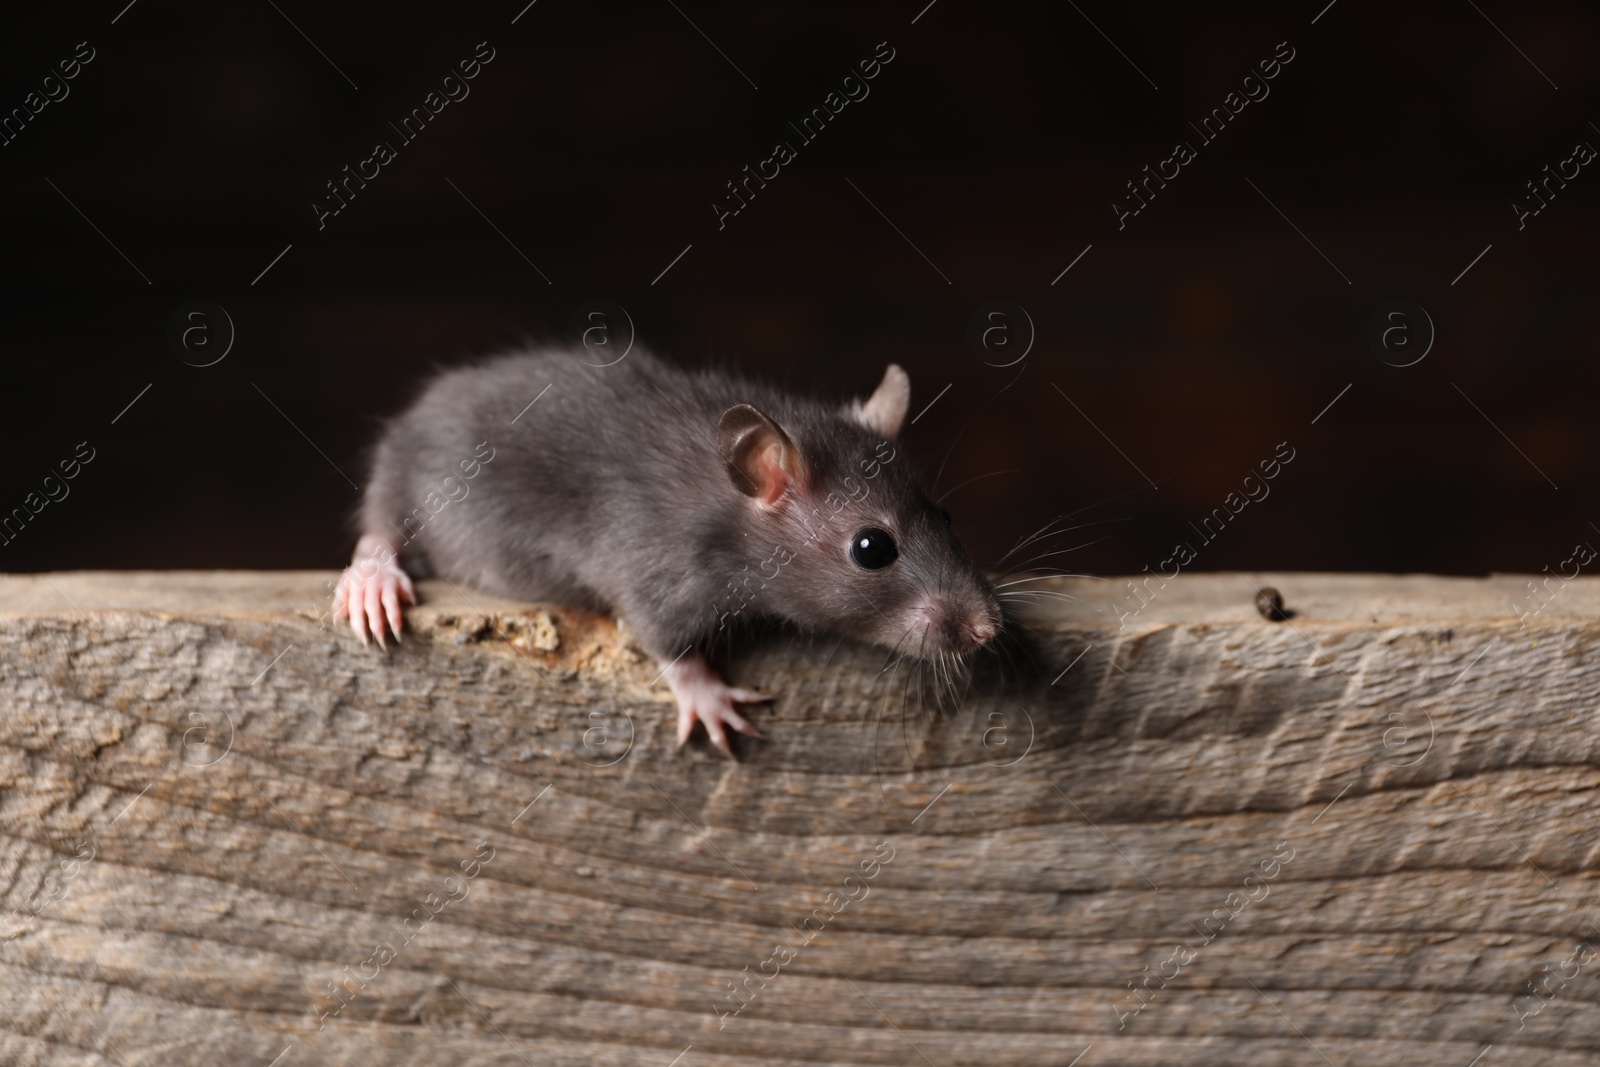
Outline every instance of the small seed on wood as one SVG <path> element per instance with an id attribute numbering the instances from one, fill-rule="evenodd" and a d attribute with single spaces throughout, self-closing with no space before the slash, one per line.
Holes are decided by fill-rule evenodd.
<path id="1" fill-rule="evenodd" d="M 1255 606 L 1260 615 L 1271 621 L 1283 621 L 1289 617 L 1283 606 L 1283 600 L 1279 591 L 1272 587 L 1265 587 L 1258 590 L 1255 600 Z"/>

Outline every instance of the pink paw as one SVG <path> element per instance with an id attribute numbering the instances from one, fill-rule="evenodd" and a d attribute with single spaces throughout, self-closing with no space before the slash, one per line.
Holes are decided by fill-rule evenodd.
<path id="1" fill-rule="evenodd" d="M 772 695 L 753 690 L 731 687 L 714 671 L 699 652 L 692 652 L 666 668 L 664 672 L 678 704 L 678 743 L 680 747 L 688 741 L 697 722 L 703 723 L 710 741 L 727 756 L 733 755 L 726 727 L 764 741 L 764 735 L 733 708 L 735 703 L 758 703 L 772 700 Z"/>
<path id="2" fill-rule="evenodd" d="M 399 643 L 403 620 L 401 603 L 416 604 L 415 590 L 409 577 L 400 567 L 393 547 L 382 539 L 367 535 L 359 543 L 352 563 L 342 574 L 335 591 L 333 610 L 336 616 L 349 618 L 351 629 L 364 645 L 368 643 L 369 633 L 384 648 L 386 631 Z"/>

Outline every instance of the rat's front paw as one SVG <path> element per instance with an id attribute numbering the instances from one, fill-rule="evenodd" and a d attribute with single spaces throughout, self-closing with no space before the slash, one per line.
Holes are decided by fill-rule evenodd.
<path id="1" fill-rule="evenodd" d="M 403 620 L 401 602 L 415 604 L 416 598 L 411 580 L 395 561 L 393 554 L 363 556 L 358 549 L 358 556 L 343 573 L 336 588 L 333 609 L 336 616 L 349 618 L 352 630 L 365 646 L 369 633 L 384 648 L 386 629 L 399 644 Z"/>
<path id="2" fill-rule="evenodd" d="M 721 692 L 708 692 L 691 702 L 679 697 L 678 730 L 678 743 L 680 747 L 690 739 L 696 721 L 703 723 L 710 741 L 727 756 L 733 755 L 725 726 L 764 741 L 764 736 L 756 727 L 734 710 L 734 702 L 753 703 L 772 699 L 770 695 L 723 685 Z"/>
<path id="3" fill-rule="evenodd" d="M 680 747 L 688 741 L 697 721 L 703 724 L 712 743 L 726 755 L 733 755 L 726 727 L 759 739 L 765 739 L 759 730 L 735 710 L 734 703 L 757 703 L 771 700 L 773 696 L 757 691 L 729 686 L 710 666 L 698 652 L 694 652 L 669 665 L 664 672 L 678 704 L 678 743 Z"/>

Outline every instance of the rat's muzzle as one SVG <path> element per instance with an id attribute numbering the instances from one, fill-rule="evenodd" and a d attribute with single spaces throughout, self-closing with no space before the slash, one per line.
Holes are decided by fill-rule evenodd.
<path id="1" fill-rule="evenodd" d="M 923 601 L 915 610 L 915 628 L 921 631 L 923 648 L 929 653 L 951 652 L 962 654 L 976 650 L 989 642 L 999 633 L 1002 623 L 998 605 L 991 603 L 963 603 L 949 596 L 934 595 Z"/>

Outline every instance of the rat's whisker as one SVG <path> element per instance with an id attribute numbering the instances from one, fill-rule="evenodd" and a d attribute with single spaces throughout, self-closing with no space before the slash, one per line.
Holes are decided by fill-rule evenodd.
<path id="1" fill-rule="evenodd" d="M 1050 529 L 1057 523 L 1062 521 L 1066 516 L 1057 516 L 1037 531 L 1020 539 L 1015 546 L 997 561 L 996 565 L 1003 562 L 1022 549 L 1049 535 Z"/>
<path id="2" fill-rule="evenodd" d="M 1032 582 L 1054 579 L 1062 577 L 1092 578 L 1096 576 L 1077 574 L 1068 575 L 1052 573 L 1023 578 L 995 585 L 996 590 L 1002 589 L 1012 586 Z M 1101 578 L 1097 580 L 1108 580 Z"/>
<path id="3" fill-rule="evenodd" d="M 1021 468 L 996 471 L 974 477 L 960 483 L 946 491 L 935 500 L 935 504 L 941 504 L 958 490 L 976 482 L 989 478 L 1014 473 L 1019 473 Z"/>
<path id="4" fill-rule="evenodd" d="M 1013 379 L 977 408 L 957 433 L 945 455 L 936 473 L 932 485 L 936 488 L 942 476 L 943 471 L 961 438 L 983 410 L 1019 380 L 1022 374 L 1026 370 L 1027 364 L 1023 363 L 1022 367 Z"/>
<path id="5" fill-rule="evenodd" d="M 1034 533 L 1025 537 L 996 562 L 996 566 L 1028 546 L 1042 540 L 1063 535 L 1074 531 L 1111 523 L 1132 521 L 1128 519 L 1107 519 L 1078 523 L 1055 530 L 1049 529 L 1056 524 L 1070 517 L 1068 516 L 1059 516 Z"/>
<path id="6" fill-rule="evenodd" d="M 1067 594 L 1044 590 L 1013 590 L 996 594 L 1001 599 L 1022 600 L 1030 598 L 1049 598 L 1072 602 L 1076 602 L 1080 599 Z"/>
<path id="7" fill-rule="evenodd" d="M 1015 575 L 1031 574 L 1038 578 L 1074 578 L 1090 580 L 1107 581 L 1112 580 L 1103 576 L 1071 571 L 1055 567 L 1043 567 L 1009 571 L 996 576 L 1003 579 L 1008 579 Z"/>
<path id="8" fill-rule="evenodd" d="M 901 635 L 901 637 L 889 650 L 886 659 L 887 665 L 880 671 L 880 675 L 889 671 L 892 667 L 897 668 L 906 657 L 906 653 L 900 653 L 899 649 L 915 630 L 915 623 Z"/>
<path id="9" fill-rule="evenodd" d="M 1055 550 L 1037 555 L 1015 565 L 1011 570 L 1016 571 L 1032 569 L 1030 565 L 1036 561 L 1049 558 L 1053 556 L 1074 552 L 1101 542 L 1109 538 L 1110 534 L 1066 549 Z"/>
<path id="10" fill-rule="evenodd" d="M 1000 599 L 1014 598 L 1024 596 L 1043 595 L 1048 594 L 1072 600 L 1080 599 L 1073 595 L 1056 590 L 1036 588 L 1014 588 L 996 589 L 995 596 Z"/>
<path id="11" fill-rule="evenodd" d="M 1002 678 L 1004 678 L 1004 668 L 1009 668 L 1013 674 L 1019 673 L 1009 633 L 1003 628 L 996 638 L 985 650 L 999 660 L 1003 658 Z"/>

